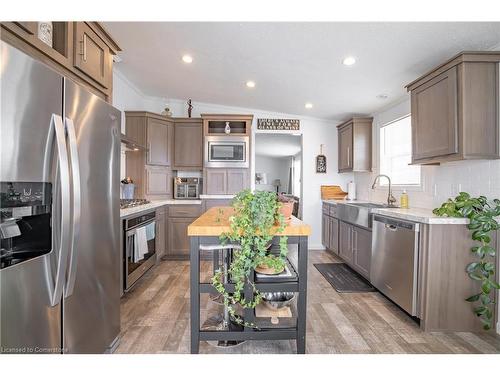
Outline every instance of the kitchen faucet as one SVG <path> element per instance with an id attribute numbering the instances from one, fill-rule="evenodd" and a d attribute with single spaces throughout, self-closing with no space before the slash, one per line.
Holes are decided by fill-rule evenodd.
<path id="1" fill-rule="evenodd" d="M 389 183 L 388 190 L 388 196 L 387 201 L 388 207 L 397 207 L 396 204 L 397 200 L 395 198 L 392 194 L 391 185 L 391 180 L 389 176 L 384 174 L 380 174 L 376 176 L 372 185 L 372 189 L 375 189 L 376 184 L 379 178 L 382 177 L 386 177 Z"/>

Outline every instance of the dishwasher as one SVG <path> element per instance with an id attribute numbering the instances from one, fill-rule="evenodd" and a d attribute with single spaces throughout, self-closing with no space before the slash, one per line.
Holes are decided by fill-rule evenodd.
<path id="1" fill-rule="evenodd" d="M 370 275 L 370 281 L 376 288 L 407 312 L 413 316 L 418 316 L 418 268 L 419 246 L 419 224 L 411 222 L 379 215 L 373 215 L 373 228 L 372 251 Z"/>

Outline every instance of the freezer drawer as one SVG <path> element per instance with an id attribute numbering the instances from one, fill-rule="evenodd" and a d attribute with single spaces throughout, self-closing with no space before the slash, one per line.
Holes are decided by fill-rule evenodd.
<path id="1" fill-rule="evenodd" d="M 413 316 L 418 316 L 417 296 L 418 292 L 417 286 L 419 246 L 419 224 L 401 220 L 397 220 L 376 214 L 373 219 L 373 229 L 372 252 L 370 274 L 371 283 L 384 294 L 403 309 Z"/>

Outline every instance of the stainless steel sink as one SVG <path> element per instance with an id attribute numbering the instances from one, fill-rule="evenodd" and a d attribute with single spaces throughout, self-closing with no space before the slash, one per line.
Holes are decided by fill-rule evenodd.
<path id="1" fill-rule="evenodd" d="M 371 229 L 372 225 L 372 215 L 371 211 L 375 208 L 388 208 L 387 204 L 374 203 L 362 202 L 348 202 L 337 205 L 337 218 L 343 221 L 369 229 Z"/>

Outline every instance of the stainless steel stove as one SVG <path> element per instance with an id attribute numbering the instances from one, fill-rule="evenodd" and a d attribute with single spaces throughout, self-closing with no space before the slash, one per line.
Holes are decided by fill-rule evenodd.
<path id="1" fill-rule="evenodd" d="M 151 202 L 145 199 L 120 199 L 120 207 L 121 209 L 135 207 L 141 205 L 150 203 Z"/>

